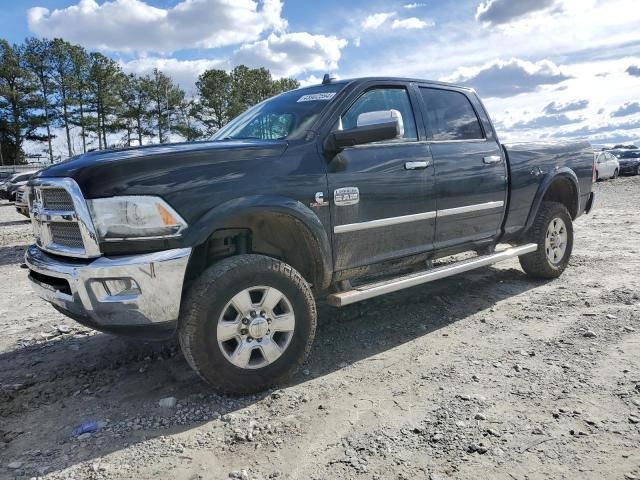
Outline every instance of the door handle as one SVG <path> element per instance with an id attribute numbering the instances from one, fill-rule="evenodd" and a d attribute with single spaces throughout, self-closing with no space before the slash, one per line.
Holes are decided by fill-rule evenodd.
<path id="1" fill-rule="evenodd" d="M 407 161 L 409 162 L 405 162 L 404 166 L 405 170 L 410 170 L 423 169 L 428 168 L 431 162 L 429 161 Z"/>
<path id="2" fill-rule="evenodd" d="M 486 164 L 494 164 L 499 163 L 502 161 L 502 157 L 498 155 L 494 155 L 490 156 L 487 156 L 483 158 L 483 163 Z"/>

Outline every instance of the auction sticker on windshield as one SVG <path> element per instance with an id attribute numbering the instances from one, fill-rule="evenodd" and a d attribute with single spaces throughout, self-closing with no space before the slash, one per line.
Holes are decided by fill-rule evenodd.
<path id="1" fill-rule="evenodd" d="M 297 102 L 320 101 L 327 101 L 331 99 L 335 96 L 336 92 L 325 92 L 323 93 L 309 94 L 301 96 L 297 101 Z"/>

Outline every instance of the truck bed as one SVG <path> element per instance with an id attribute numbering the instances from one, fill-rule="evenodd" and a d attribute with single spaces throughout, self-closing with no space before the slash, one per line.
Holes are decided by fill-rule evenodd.
<path id="1" fill-rule="evenodd" d="M 584 210 L 591 190 L 593 161 L 593 150 L 588 141 L 576 141 L 538 142 L 505 143 L 503 147 L 507 158 L 510 189 L 507 212 L 504 227 L 505 239 L 516 236 L 521 233 L 527 221 L 531 210 L 535 204 L 536 196 L 556 174 L 563 173 L 567 178 L 571 177 L 575 179 L 578 186 L 579 204 L 575 217 L 579 216 Z"/>

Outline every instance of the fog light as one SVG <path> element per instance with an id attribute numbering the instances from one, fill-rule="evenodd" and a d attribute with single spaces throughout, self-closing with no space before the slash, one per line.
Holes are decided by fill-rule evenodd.
<path id="1" fill-rule="evenodd" d="M 129 278 L 121 278 L 117 279 L 106 279 L 101 281 L 108 295 L 112 297 L 119 296 L 139 295 L 141 292 L 140 288 L 134 279 Z"/>

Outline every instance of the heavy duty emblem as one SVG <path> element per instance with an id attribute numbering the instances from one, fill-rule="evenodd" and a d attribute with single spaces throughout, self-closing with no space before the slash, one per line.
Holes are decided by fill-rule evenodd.
<path id="1" fill-rule="evenodd" d="M 326 206 L 330 203 L 324 200 L 324 192 L 316 192 L 315 197 L 315 202 L 311 203 L 310 206 L 313 207 L 317 207 Z"/>
<path id="2" fill-rule="evenodd" d="M 353 205 L 359 203 L 359 191 L 358 187 L 343 187 L 338 189 L 334 190 L 334 202 L 336 206 L 344 206 Z"/>

